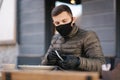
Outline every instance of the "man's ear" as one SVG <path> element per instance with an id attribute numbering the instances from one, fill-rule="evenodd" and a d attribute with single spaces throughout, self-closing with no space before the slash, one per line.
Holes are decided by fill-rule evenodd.
<path id="1" fill-rule="evenodd" d="M 75 17 L 73 17 L 73 22 L 74 24 L 77 18 Z"/>
<path id="2" fill-rule="evenodd" d="M 72 26 L 74 25 L 77 18 L 75 17 L 73 17 Z"/>

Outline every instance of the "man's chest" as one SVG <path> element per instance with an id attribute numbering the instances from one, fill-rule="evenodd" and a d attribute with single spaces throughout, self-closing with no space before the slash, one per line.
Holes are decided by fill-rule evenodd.
<path id="1" fill-rule="evenodd" d="M 69 39 L 65 41 L 66 40 L 60 39 L 56 40 L 56 41 L 53 45 L 54 49 L 60 50 L 60 51 L 71 54 L 80 55 L 82 52 L 83 45 L 83 41 L 82 38 L 76 37 L 75 38 Z"/>

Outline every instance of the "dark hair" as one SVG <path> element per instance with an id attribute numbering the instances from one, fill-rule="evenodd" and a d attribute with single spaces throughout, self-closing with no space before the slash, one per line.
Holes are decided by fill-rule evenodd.
<path id="1" fill-rule="evenodd" d="M 72 17 L 72 13 L 70 8 L 66 5 L 60 5 L 56 7 L 52 10 L 51 15 L 52 16 L 56 16 L 63 12 L 64 11 L 68 12 Z"/>

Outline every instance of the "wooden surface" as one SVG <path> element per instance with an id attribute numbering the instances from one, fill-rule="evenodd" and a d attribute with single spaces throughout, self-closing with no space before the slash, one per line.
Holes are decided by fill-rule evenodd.
<path id="1" fill-rule="evenodd" d="M 1 71 L 0 73 L 0 80 L 2 80 L 1 75 L 2 77 Z"/>
<path id="2" fill-rule="evenodd" d="M 98 73 L 94 72 L 75 72 L 61 71 L 27 71 L 19 70 L 15 70 L 13 71 L 2 71 L 2 80 L 99 80 L 99 76 Z M 88 78 L 93 78 L 91 79 L 86 79 Z"/>

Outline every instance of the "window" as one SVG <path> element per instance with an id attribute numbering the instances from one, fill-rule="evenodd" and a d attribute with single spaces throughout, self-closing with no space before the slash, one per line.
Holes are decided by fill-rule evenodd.
<path id="1" fill-rule="evenodd" d="M 1 5 L 0 12 L 0 45 L 10 44 L 14 44 L 16 41 L 16 0 L 3 0 L 2 7 Z"/>

